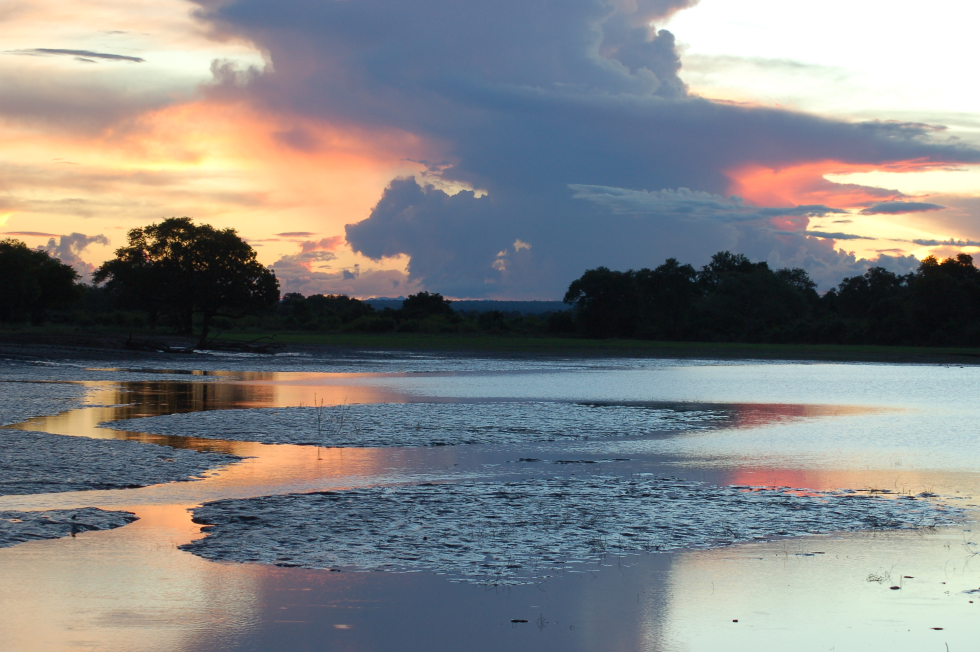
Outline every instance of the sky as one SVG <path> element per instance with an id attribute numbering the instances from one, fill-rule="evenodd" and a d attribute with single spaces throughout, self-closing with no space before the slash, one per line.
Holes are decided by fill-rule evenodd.
<path id="1" fill-rule="evenodd" d="M 7 0 L 0 7 L 0 233 L 48 250 L 86 275 L 126 242 L 127 230 L 176 215 L 237 230 L 275 271 L 285 291 L 339 293 L 360 297 L 405 295 L 424 289 L 457 298 L 557 299 L 586 268 L 653 268 L 671 257 L 700 266 L 721 249 L 740 252 L 775 267 L 804 267 L 824 290 L 875 265 L 906 274 L 924 257 L 980 253 L 980 88 L 972 77 L 972 28 L 980 18 L 980 6 L 965 1 L 939 0 L 915 13 L 878 0 L 826 0 L 818 5 L 771 0 L 502 0 L 484 4 L 432 0 L 91 0 L 85 3 Z"/>

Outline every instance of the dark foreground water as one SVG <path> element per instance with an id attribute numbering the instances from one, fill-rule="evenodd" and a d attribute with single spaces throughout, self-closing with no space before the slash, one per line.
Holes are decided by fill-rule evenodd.
<path id="1" fill-rule="evenodd" d="M 980 586 L 979 535 L 971 511 L 980 483 L 980 367 L 644 361 L 503 360 L 388 356 L 337 360 L 305 358 L 199 358 L 156 371 L 122 363 L 112 371 L 77 365 L 0 364 L 7 396 L 37 396 L 28 380 L 69 382 L 72 393 L 84 388 L 83 404 L 55 406 L 58 415 L 28 419 L 0 432 L 2 438 L 33 430 L 63 435 L 131 440 L 234 454 L 248 459 L 206 474 L 203 480 L 125 489 L 0 497 L 0 511 L 89 508 L 133 511 L 141 520 L 122 528 L 0 549 L 0 649 L 7 650 L 852 650 L 973 650 L 980 630 Z M 414 572 L 352 572 L 206 560 L 180 548 L 203 538 L 188 509 L 212 501 L 297 493 L 437 482 L 499 483 L 614 476 L 626 482 L 641 474 L 720 486 L 789 487 L 767 491 L 813 501 L 819 491 L 856 490 L 860 496 L 936 494 L 922 501 L 969 510 L 956 526 L 773 537 L 760 541 L 660 553 L 615 551 L 560 565 L 527 584 L 460 580 L 449 561 Z M 344 410 L 371 427 L 368 447 L 329 447 Z M 483 434 L 501 431 L 501 443 L 446 446 L 404 446 L 467 428 Z M 100 423 L 185 412 L 173 430 L 147 418 L 144 431 L 101 428 Z M 694 503 L 670 518 L 697 535 L 711 510 Z M 220 438 L 255 427 L 270 441 L 323 440 L 324 448 Z M 731 511 L 732 537 L 750 528 L 751 510 Z M 322 401 L 329 428 L 319 430 L 302 416 Z M 214 412 L 197 421 L 190 412 L 263 409 L 262 418 Z M 527 546 L 515 529 L 513 550 Z M 414 524 L 401 521 L 395 531 L 410 532 Z M 342 444 L 358 443 L 350 427 Z"/>

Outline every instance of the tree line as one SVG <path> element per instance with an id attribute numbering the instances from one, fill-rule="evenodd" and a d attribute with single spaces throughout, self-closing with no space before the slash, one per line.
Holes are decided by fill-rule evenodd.
<path id="1" fill-rule="evenodd" d="M 92 285 L 83 287 L 75 270 L 49 255 L 11 239 L 0 241 L 0 322 L 53 320 L 70 323 L 155 328 L 160 325 L 187 334 L 199 332 L 198 346 L 205 346 L 214 329 L 292 330 L 374 333 L 472 333 L 688 341 L 969 346 L 980 345 L 980 272 L 966 253 L 940 261 L 928 256 L 915 272 L 900 276 L 877 266 L 862 275 L 847 278 L 822 296 L 804 269 L 771 269 L 766 262 L 753 262 L 740 253 L 720 252 L 698 270 L 673 258 L 653 269 L 614 271 L 604 267 L 588 270 L 571 284 L 563 300 L 570 309 L 540 315 L 458 311 L 439 293 L 420 292 L 408 297 L 399 309 L 377 309 L 348 295 L 282 295 L 274 273 L 258 262 L 254 249 L 231 229 L 219 230 L 181 217 L 129 231 L 126 245 L 94 272 Z"/>
<path id="2" fill-rule="evenodd" d="M 576 329 L 591 338 L 635 338 L 676 341 L 971 346 L 980 344 L 980 272 L 965 252 L 941 262 L 932 256 L 925 258 L 916 271 L 903 276 L 875 266 L 862 275 L 849 277 L 821 296 L 806 271 L 798 268 L 771 270 L 766 262 L 751 262 L 745 255 L 719 252 L 700 270 L 671 258 L 655 269 L 612 271 L 604 267 L 589 270 L 571 284 L 563 300 L 576 308 Z"/>

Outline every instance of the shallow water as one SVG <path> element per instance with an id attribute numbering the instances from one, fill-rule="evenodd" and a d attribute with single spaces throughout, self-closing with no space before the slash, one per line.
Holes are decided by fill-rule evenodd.
<path id="1" fill-rule="evenodd" d="M 31 419 L 16 427 L 60 434 L 135 440 L 251 457 L 196 482 L 158 485 L 141 489 L 0 497 L 0 511 L 97 506 L 134 511 L 142 520 L 120 529 L 0 549 L 0 639 L 8 650 L 95 649 L 103 650 L 438 649 L 672 650 L 847 649 L 968 650 L 979 633 L 980 596 L 962 592 L 980 587 L 972 520 L 954 528 L 898 533 L 881 532 L 797 538 L 667 554 L 608 556 L 600 568 L 557 574 L 541 586 L 489 587 L 462 585 L 429 573 L 341 573 L 206 561 L 176 547 L 202 537 L 187 509 L 208 500 L 430 481 L 513 479 L 590 472 L 554 461 L 609 460 L 595 465 L 603 474 L 661 473 L 722 484 L 776 485 L 804 489 L 872 489 L 905 493 L 934 492 L 950 504 L 969 507 L 980 490 L 978 432 L 980 367 L 649 361 L 534 361 L 392 356 L 338 362 L 296 358 L 234 361 L 223 371 L 213 359 L 199 375 L 172 368 L 158 380 L 146 369 L 71 371 L 73 382 L 90 373 L 84 406 L 53 417 Z M 521 444 L 401 448 L 329 448 L 261 444 L 99 429 L 100 422 L 200 410 L 308 406 L 322 400 L 329 404 L 532 400 L 714 406 L 729 415 L 718 427 L 628 437 Z M 56 368 L 47 379 L 69 379 Z"/>

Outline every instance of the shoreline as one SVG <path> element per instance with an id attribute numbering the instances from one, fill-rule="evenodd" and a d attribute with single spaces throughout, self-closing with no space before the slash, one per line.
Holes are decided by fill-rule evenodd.
<path id="1" fill-rule="evenodd" d="M 410 351 L 502 357 L 528 356 L 597 358 L 610 357 L 661 359 L 779 360 L 809 362 L 860 362 L 975 365 L 980 364 L 980 348 L 958 347 L 919 347 L 863 345 L 718 343 L 714 342 L 669 342 L 612 339 L 602 340 L 557 337 L 398 333 L 374 334 L 344 334 L 286 331 L 221 333 L 215 340 L 222 342 L 247 342 L 259 339 L 283 345 L 282 352 L 345 353 L 361 350 L 374 351 Z M 172 333 L 50 327 L 26 327 L 0 330 L 0 356 L 30 359 L 44 358 L 67 359 L 77 358 L 111 360 L 142 358 L 151 359 L 170 359 L 185 354 L 148 352 L 125 348 L 129 336 L 173 346 L 189 346 L 197 342 L 195 338 Z"/>

